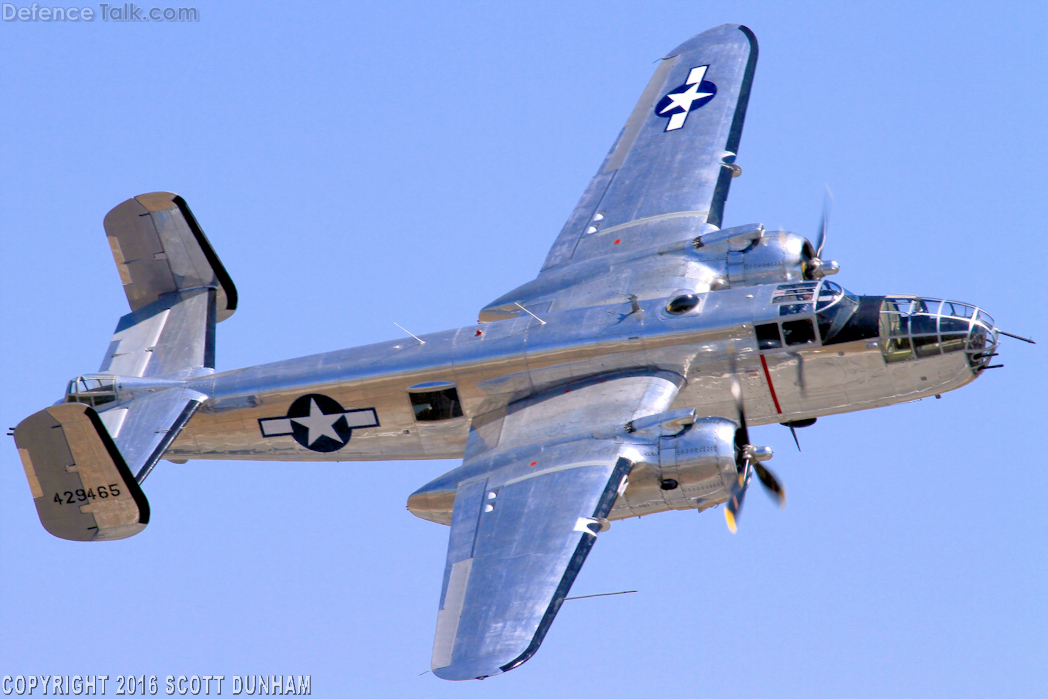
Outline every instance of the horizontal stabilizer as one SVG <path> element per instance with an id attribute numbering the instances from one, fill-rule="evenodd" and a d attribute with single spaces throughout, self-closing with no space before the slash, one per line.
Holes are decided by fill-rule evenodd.
<path id="1" fill-rule="evenodd" d="M 232 281 L 186 203 L 181 197 L 169 192 L 156 192 L 131 198 L 112 209 L 104 219 L 105 230 L 132 312 L 158 301 L 162 295 L 190 289 L 212 288 L 217 290 L 216 321 L 221 321 L 232 315 L 237 306 L 237 293 Z"/>
<path id="2" fill-rule="evenodd" d="M 143 482 L 206 398 L 201 393 L 179 386 L 138 396 L 125 406 L 117 407 L 100 414 L 101 419 L 139 484 Z M 107 416 L 117 412 L 113 419 Z M 119 415 L 119 411 L 124 411 L 124 415 Z"/>
<path id="3" fill-rule="evenodd" d="M 167 294 L 159 301 L 125 315 L 119 321 L 98 372 L 123 376 L 183 378 L 196 374 L 199 368 L 213 369 L 215 365 L 216 292 L 212 289 L 196 289 Z"/>
<path id="4" fill-rule="evenodd" d="M 94 409 L 80 403 L 68 403 L 47 408 L 23 420 L 15 430 L 15 439 L 41 523 L 48 532 L 59 538 L 76 541 L 114 540 L 130 537 L 142 531 L 149 521 L 149 506 L 145 496 Z"/>

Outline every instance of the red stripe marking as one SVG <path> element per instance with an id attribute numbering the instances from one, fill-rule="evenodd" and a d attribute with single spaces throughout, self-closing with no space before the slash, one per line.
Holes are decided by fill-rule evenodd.
<path id="1" fill-rule="evenodd" d="M 767 363 L 764 355 L 760 355 L 762 365 L 764 372 L 774 404 L 778 413 L 781 414 L 782 412 L 769 372 Z"/>

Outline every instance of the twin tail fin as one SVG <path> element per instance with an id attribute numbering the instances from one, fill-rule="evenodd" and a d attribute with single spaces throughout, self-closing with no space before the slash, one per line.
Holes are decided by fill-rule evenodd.
<path id="1" fill-rule="evenodd" d="M 77 541 L 122 539 L 141 532 L 149 521 L 149 504 L 139 486 L 208 396 L 189 388 L 186 381 L 215 371 L 215 325 L 234 313 L 238 300 L 235 286 L 183 198 L 168 192 L 156 192 L 131 198 L 108 212 L 103 225 L 131 311 L 120 319 L 98 372 L 71 380 L 63 402 L 29 416 L 16 427 L 14 436 L 41 522 L 46 530 L 57 537 Z"/>

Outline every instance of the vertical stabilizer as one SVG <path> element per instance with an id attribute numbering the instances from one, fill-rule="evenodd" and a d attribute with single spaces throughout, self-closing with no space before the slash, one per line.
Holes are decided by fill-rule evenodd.
<path id="1" fill-rule="evenodd" d="M 141 532 L 149 522 L 149 506 L 145 496 L 93 408 L 76 402 L 51 407 L 34 414 L 22 421 L 15 430 L 15 440 L 41 523 L 48 532 L 59 538 L 76 541 L 95 541 L 127 538 Z"/>

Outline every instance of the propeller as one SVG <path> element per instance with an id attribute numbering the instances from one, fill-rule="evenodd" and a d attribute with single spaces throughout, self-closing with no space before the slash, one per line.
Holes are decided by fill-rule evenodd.
<path id="1" fill-rule="evenodd" d="M 808 263 L 808 276 L 812 279 L 819 279 L 837 273 L 840 268 L 837 262 L 822 259 L 822 254 L 825 244 L 828 231 L 829 216 L 833 199 L 831 190 L 827 186 L 824 198 L 822 213 L 815 243 L 815 255 Z"/>
<path id="2" fill-rule="evenodd" d="M 832 193 L 827 186 L 825 194 L 817 239 L 815 257 L 820 259 L 823 250 L 828 229 L 829 216 L 832 204 Z"/>
<path id="3" fill-rule="evenodd" d="M 772 455 L 771 449 L 764 447 L 754 447 L 750 442 L 740 386 L 733 365 L 732 376 L 732 391 L 739 417 L 739 426 L 735 434 L 735 449 L 737 476 L 733 484 L 725 510 L 725 517 L 728 528 L 734 534 L 737 530 L 737 520 L 750 482 L 755 472 L 762 485 L 778 502 L 780 507 L 784 507 L 786 502 L 785 491 L 775 475 L 760 462 L 770 459 Z"/>

